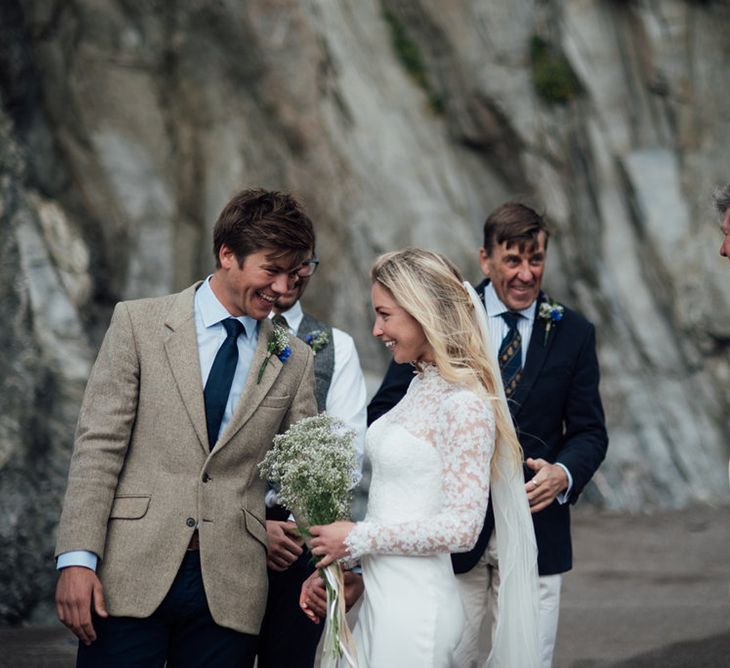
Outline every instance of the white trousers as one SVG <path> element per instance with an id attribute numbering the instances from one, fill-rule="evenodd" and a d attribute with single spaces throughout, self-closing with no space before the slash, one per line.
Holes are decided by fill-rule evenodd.
<path id="1" fill-rule="evenodd" d="M 466 613 L 466 622 L 463 635 L 454 657 L 454 665 L 460 668 L 481 668 L 485 666 L 489 652 L 496 614 L 497 594 L 500 582 L 494 534 L 485 552 L 472 570 L 456 577 Z M 551 668 L 558 625 L 562 575 L 539 576 L 539 626 L 541 662 L 541 668 Z"/>

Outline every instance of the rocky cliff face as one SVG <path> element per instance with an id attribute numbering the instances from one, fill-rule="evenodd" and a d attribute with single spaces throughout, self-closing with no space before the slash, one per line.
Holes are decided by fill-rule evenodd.
<path id="1" fill-rule="evenodd" d="M 730 367 L 730 270 L 717 255 L 719 237 L 708 200 L 713 185 L 729 180 L 730 96 L 727 91 L 729 5 L 725 2 L 576 0 L 503 2 L 415 0 L 251 0 L 235 3 L 9 0 L 0 7 L 0 294 L 5 326 L 0 331 L 0 499 L 0 618 L 11 622 L 44 615 L 55 578 L 50 563 L 76 414 L 83 386 L 115 300 L 177 291 L 211 269 L 210 228 L 223 204 L 235 190 L 252 185 L 291 190 L 305 202 L 317 225 L 322 266 L 307 299 L 313 312 L 354 334 L 365 366 L 375 379 L 385 368 L 385 355 L 369 337 L 368 268 L 376 253 L 410 244 L 438 249 L 451 256 L 476 281 L 480 226 L 487 212 L 512 196 L 545 209 L 554 226 L 546 283 L 551 295 L 583 312 L 597 325 L 611 443 L 608 459 L 586 497 L 611 508 L 675 507 L 726 496 Z"/>

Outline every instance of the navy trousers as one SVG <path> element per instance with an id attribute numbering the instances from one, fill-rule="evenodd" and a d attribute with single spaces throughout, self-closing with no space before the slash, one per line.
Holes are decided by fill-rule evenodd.
<path id="1" fill-rule="evenodd" d="M 287 570 L 280 572 L 269 571 L 269 589 L 266 612 L 260 633 L 258 663 L 258 668 L 310 668 L 314 666 L 317 646 L 325 623 L 315 624 L 307 618 L 299 606 L 299 597 L 302 583 L 314 570 L 311 555 L 307 549 Z"/>
<path id="2" fill-rule="evenodd" d="M 188 551 L 169 592 L 156 611 L 149 618 L 111 617 L 105 619 L 94 616 L 93 622 L 98 639 L 89 646 L 79 643 L 76 668 L 162 668 L 166 662 L 167 668 L 247 668 L 253 667 L 258 637 L 218 626 L 211 616 L 204 591 L 200 566 L 200 552 Z"/>

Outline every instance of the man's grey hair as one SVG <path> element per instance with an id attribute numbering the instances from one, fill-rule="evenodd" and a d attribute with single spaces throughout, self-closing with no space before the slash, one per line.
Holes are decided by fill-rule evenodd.
<path id="1" fill-rule="evenodd" d="M 714 193 L 714 200 L 715 206 L 719 214 L 724 216 L 725 212 L 730 208 L 730 183 L 729 183 L 723 187 L 718 187 Z"/>

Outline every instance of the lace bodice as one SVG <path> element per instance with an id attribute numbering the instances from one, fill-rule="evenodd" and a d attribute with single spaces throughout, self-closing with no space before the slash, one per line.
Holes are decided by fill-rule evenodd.
<path id="1" fill-rule="evenodd" d="M 428 367 L 412 381 L 405 396 L 394 408 L 371 425 L 366 436 L 366 452 L 372 464 L 372 474 L 367 513 L 364 521 L 357 523 L 346 540 L 351 557 L 372 553 L 408 555 L 466 551 L 474 547 L 483 523 L 488 499 L 490 463 L 494 447 L 495 430 L 493 413 L 489 402 L 465 387 L 447 382 L 438 373 L 435 367 Z"/>

